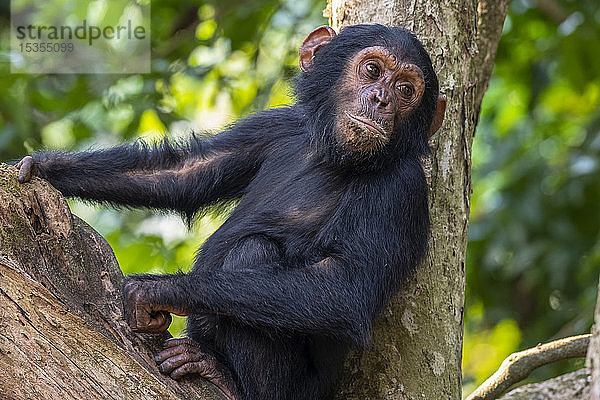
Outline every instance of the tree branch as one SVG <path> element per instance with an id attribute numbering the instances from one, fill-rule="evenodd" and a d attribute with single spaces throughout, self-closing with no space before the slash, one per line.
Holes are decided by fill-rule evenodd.
<path id="1" fill-rule="evenodd" d="M 480 106 L 484 94 L 487 89 L 489 80 L 493 67 L 495 57 L 502 31 L 504 22 L 510 2 L 510 0 L 479 0 L 477 4 L 477 32 L 475 42 L 477 46 L 477 54 L 474 66 L 476 70 L 477 86 L 475 93 L 475 104 Z M 476 111 L 477 118 L 479 115 L 479 106 Z"/>
<path id="2" fill-rule="evenodd" d="M 221 400 L 225 398 L 215 386 L 198 377 L 189 377 L 177 382 L 159 373 L 153 358 L 168 335 L 145 335 L 133 333 L 123 319 L 120 290 L 122 275 L 110 246 L 98 233 L 71 213 L 65 199 L 47 183 L 37 178 L 26 184 L 18 184 L 16 168 L 0 163 L 0 395 L 11 400 L 40 399 L 144 399 L 153 398 L 170 399 Z"/>
<path id="3" fill-rule="evenodd" d="M 568 373 L 541 382 L 523 385 L 516 388 L 501 396 L 499 400 L 591 400 L 596 398 L 590 396 L 590 374 L 589 370 L 585 368 Z"/>
<path id="4" fill-rule="evenodd" d="M 491 400 L 496 399 L 509 388 L 514 384 L 524 379 L 535 369 L 541 366 L 562 360 L 580 357 L 585 357 L 590 340 L 590 334 L 585 335 L 574 336 L 539 345 L 533 348 L 512 354 L 503 361 L 498 371 L 489 378 L 465 400 Z"/>

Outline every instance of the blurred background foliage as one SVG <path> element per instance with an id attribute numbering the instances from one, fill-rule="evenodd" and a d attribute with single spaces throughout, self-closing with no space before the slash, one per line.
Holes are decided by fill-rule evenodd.
<path id="1" fill-rule="evenodd" d="M 505 24 L 493 74 L 483 105 L 473 151 L 473 186 L 469 240 L 465 324 L 464 373 L 466 394 L 492 373 L 509 353 L 557 338 L 587 332 L 591 324 L 600 268 L 600 164 L 600 10 L 596 0 L 514 0 Z M 291 79 L 297 71 L 297 47 L 312 28 L 327 22 L 321 15 L 325 0 L 291 0 L 215 1 L 167 0 L 152 3 L 152 75 L 9 75 L 9 1 L 0 0 L 0 160 L 10 161 L 40 148 L 79 149 L 96 148 L 142 137 L 152 142 L 166 134 L 179 139 L 194 131 L 216 131 L 232 121 L 254 111 L 291 102 Z M 188 270 L 197 247 L 219 226 L 223 216 L 207 214 L 189 231 L 176 215 L 127 210 L 115 210 L 69 201 L 74 212 L 84 218 L 109 241 L 124 272 Z M 537 381 L 582 366 L 582 360 L 542 368 L 530 378 Z M 178 318 L 170 331 L 179 334 L 184 322 Z"/>
<path id="2" fill-rule="evenodd" d="M 562 337 L 588 332 L 593 320 L 600 268 L 600 9 L 596 0 L 564 1 L 560 0 L 514 0 L 506 20 L 488 91 L 485 95 L 473 149 L 473 189 L 469 233 L 463 372 L 466 393 L 487 377 L 510 352 Z M 583 360 L 554 364 L 534 372 L 529 380 L 539 380 L 583 366 Z"/>

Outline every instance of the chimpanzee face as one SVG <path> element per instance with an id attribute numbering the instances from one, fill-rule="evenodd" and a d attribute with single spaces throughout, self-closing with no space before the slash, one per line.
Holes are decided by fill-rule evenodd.
<path id="1" fill-rule="evenodd" d="M 336 137 L 339 143 L 356 152 L 374 153 L 386 146 L 397 127 L 419 106 L 425 87 L 423 73 L 418 66 L 409 62 L 405 62 L 399 57 L 384 47 L 375 46 L 362 49 L 350 60 L 344 74 L 341 87 L 336 97 L 338 106 L 335 119 L 336 129 Z"/>
<path id="2" fill-rule="evenodd" d="M 319 27 L 309 34 L 299 49 L 300 65 L 303 72 L 298 78 L 296 91 L 314 152 L 332 164 L 345 168 L 376 169 L 400 159 L 409 154 L 421 157 L 429 152 L 427 140 L 442 126 L 446 104 L 445 98 L 439 95 L 438 81 L 427 53 L 418 39 L 407 30 L 400 28 L 388 28 L 378 25 L 359 25 L 344 29 L 339 36 L 329 27 Z"/>

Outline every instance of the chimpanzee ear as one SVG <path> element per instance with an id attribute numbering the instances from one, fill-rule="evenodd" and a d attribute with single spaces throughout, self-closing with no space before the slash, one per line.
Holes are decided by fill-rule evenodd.
<path id="1" fill-rule="evenodd" d="M 336 36 L 335 30 L 327 26 L 321 26 L 312 31 L 303 42 L 299 51 L 299 60 L 302 71 L 306 71 L 311 67 L 314 55 L 318 49 L 331 41 L 332 38 Z"/>
<path id="2" fill-rule="evenodd" d="M 439 95 L 436 108 L 434 115 L 428 134 L 428 139 L 439 130 L 443 122 L 445 113 L 446 105 L 446 97 L 443 95 Z"/>

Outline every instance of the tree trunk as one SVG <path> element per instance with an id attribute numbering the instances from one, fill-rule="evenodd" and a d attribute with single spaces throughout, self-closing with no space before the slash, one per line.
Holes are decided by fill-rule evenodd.
<path id="1" fill-rule="evenodd" d="M 402 293 L 394 298 L 377 322 L 373 342 L 366 352 L 353 354 L 348 361 L 339 399 L 461 399 L 461 361 L 467 231 L 471 189 L 471 147 L 483 95 L 486 90 L 509 1 L 503 0 L 494 2 L 458 0 L 447 2 L 428 0 L 415 1 L 401 0 L 330 0 L 326 13 L 330 16 L 331 25 L 336 31 L 345 26 L 360 23 L 378 23 L 405 27 L 414 32 L 428 49 L 439 78 L 441 91 L 447 98 L 448 104 L 444 125 L 432 142 L 433 154 L 427 168 L 430 185 L 430 207 L 432 227 L 429 256 L 406 285 Z"/>
<path id="2" fill-rule="evenodd" d="M 9 400 L 42 399 L 52 400 L 77 399 L 196 399 L 225 400 L 216 387 L 198 378 L 186 378 L 180 384 L 160 374 L 152 358 L 168 335 L 139 335 L 132 332 L 122 318 L 120 288 L 122 276 L 113 253 L 106 241 L 84 222 L 71 214 L 64 198 L 46 182 L 36 178 L 30 184 L 18 184 L 16 177 L 16 168 L 0 163 L 0 398 Z"/>
<path id="3" fill-rule="evenodd" d="M 595 312 L 595 323 L 592 329 L 592 338 L 588 347 L 587 360 L 587 366 L 589 369 L 591 374 L 590 395 L 590 400 L 600 400 L 600 284 L 599 289 L 596 309 Z"/>

